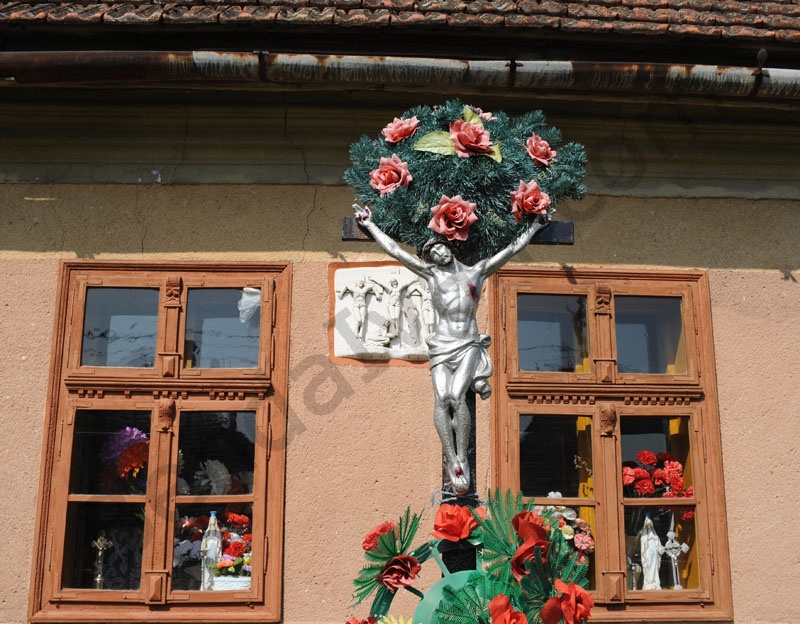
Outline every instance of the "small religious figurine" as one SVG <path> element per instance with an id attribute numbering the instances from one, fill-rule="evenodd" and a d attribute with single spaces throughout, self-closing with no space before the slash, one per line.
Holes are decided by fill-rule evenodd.
<path id="1" fill-rule="evenodd" d="M 435 316 L 434 332 L 426 340 L 429 348 L 430 370 L 435 397 L 434 422 L 443 447 L 447 472 L 456 494 L 464 494 L 469 490 L 471 478 L 467 454 L 471 429 L 471 419 L 465 395 L 470 388 L 484 399 L 488 398 L 491 391 L 488 380 L 494 370 L 487 349 L 490 343 L 489 335 L 479 334 L 475 316 L 484 280 L 497 271 L 513 256 L 525 248 L 544 223 L 536 221 L 509 245 L 490 257 L 479 261 L 472 266 L 464 265 L 455 258 L 447 240 L 433 237 L 423 247 L 418 258 L 409 253 L 374 224 L 369 208 L 353 205 L 356 219 L 372 236 L 387 253 L 425 281 L 429 289 Z"/>
<path id="2" fill-rule="evenodd" d="M 677 560 L 680 554 L 688 552 L 690 548 L 688 544 L 684 543 L 679 543 L 676 539 L 676 534 L 673 529 L 667 532 L 668 539 L 664 546 L 664 551 L 670 559 L 671 569 L 673 580 L 673 589 L 683 589 L 680 583 L 679 569 Z"/>
<path id="3" fill-rule="evenodd" d="M 91 546 L 97 550 L 95 558 L 93 584 L 94 589 L 104 589 L 104 555 L 106 551 L 113 547 L 113 543 L 105 537 L 105 532 L 101 530 L 96 539 L 91 542 Z"/>
<path id="4" fill-rule="evenodd" d="M 649 515 L 646 515 L 640 535 L 640 545 L 641 563 L 643 574 L 642 590 L 660 590 L 661 586 L 659 573 L 661 561 L 661 557 L 664 552 L 664 549 L 656 532 L 652 521 Z"/>
<path id="5" fill-rule="evenodd" d="M 217 563 L 222 557 L 222 538 L 218 523 L 216 516 L 216 511 L 211 511 L 207 528 L 204 532 L 201 542 L 200 552 L 202 557 L 202 572 L 201 589 L 205 590 L 209 590 L 213 588 L 214 574 L 211 568 L 212 565 Z"/>
<path id="6" fill-rule="evenodd" d="M 367 285 L 364 277 L 360 277 L 352 284 L 345 286 L 339 294 L 339 298 L 343 299 L 348 292 L 353 296 L 353 310 L 356 321 L 355 333 L 359 340 L 363 341 L 365 337 L 367 317 L 367 305 L 366 298 L 369 293 L 373 293 L 378 301 L 382 300 L 380 292 L 376 292 L 375 288 L 371 285 Z"/>

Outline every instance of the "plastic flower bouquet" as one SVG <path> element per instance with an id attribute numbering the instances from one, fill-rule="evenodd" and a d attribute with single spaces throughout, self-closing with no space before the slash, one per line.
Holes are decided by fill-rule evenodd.
<path id="1" fill-rule="evenodd" d="M 357 191 L 357 201 L 370 206 L 375 224 L 395 240 L 413 246 L 418 252 L 429 238 L 438 235 L 450 241 L 459 260 L 470 265 L 506 247 L 534 220 L 549 220 L 559 202 L 565 198 L 579 198 L 584 194 L 585 152 L 582 145 L 575 143 L 562 144 L 560 131 L 547 125 L 542 111 L 534 111 L 512 120 L 502 111 L 488 112 L 455 100 L 436 107 L 416 106 L 386 125 L 378 138 L 363 137 L 351 146 L 352 167 L 345 172 L 343 179 Z"/>
<path id="2" fill-rule="evenodd" d="M 397 590 L 407 590 L 422 598 L 412 620 L 429 624 L 522 624 L 543 622 L 547 624 L 580 624 L 588 620 L 594 601 L 587 589 L 587 554 L 575 550 L 566 538 L 563 524 L 554 507 L 539 508 L 523 501 L 522 495 L 496 492 L 490 496 L 485 512 L 455 505 L 441 505 L 434 521 L 433 539 L 412 549 L 411 545 L 420 522 L 420 516 L 407 510 L 397 522 L 384 522 L 367 535 L 362 545 L 367 562 L 355 580 L 354 607 L 375 592 L 369 619 L 380 621 L 387 614 Z M 476 569 L 450 573 L 441 558 L 442 547 L 469 544 L 479 547 Z M 423 564 L 432 557 L 442 570 L 445 577 L 424 593 L 414 586 Z"/>

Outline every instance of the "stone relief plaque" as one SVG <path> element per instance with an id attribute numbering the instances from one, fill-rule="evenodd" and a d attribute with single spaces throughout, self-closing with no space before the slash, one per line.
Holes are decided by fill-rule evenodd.
<path id="1" fill-rule="evenodd" d="M 401 359 L 413 361 L 428 360 L 428 350 L 425 340 L 432 333 L 435 320 L 428 286 L 403 266 L 388 266 L 358 266 L 336 269 L 333 278 L 334 315 L 333 342 L 335 356 L 365 360 L 378 360 Z"/>

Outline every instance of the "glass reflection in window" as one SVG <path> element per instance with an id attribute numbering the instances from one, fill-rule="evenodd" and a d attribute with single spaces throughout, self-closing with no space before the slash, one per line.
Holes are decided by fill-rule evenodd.
<path id="1" fill-rule="evenodd" d="M 252 493 L 256 435 L 256 424 L 255 411 L 238 412 L 183 412 L 180 417 L 178 495 L 223 495 Z"/>
<path id="2" fill-rule="evenodd" d="M 527 294 L 519 294 L 517 299 L 518 309 L 518 349 L 520 370 L 529 371 L 558 372 L 585 372 L 589 370 L 588 365 L 586 304 L 586 296 Z"/>
<path id="3" fill-rule="evenodd" d="M 520 485 L 523 495 L 531 497 L 544 497 L 553 492 L 558 492 L 564 497 L 594 497 L 591 440 L 591 418 L 574 416 L 520 415 Z"/>
<path id="4" fill-rule="evenodd" d="M 677 297 L 656 297 L 616 296 L 615 301 L 615 315 L 617 350 L 619 373 L 673 374 L 683 374 L 687 373 L 685 341 L 681 312 L 681 299 Z"/>
<path id="5" fill-rule="evenodd" d="M 205 288 L 201 289 L 190 289 L 188 294 L 184 361 L 186 367 L 209 368 L 255 368 L 258 364 L 260 336 L 260 289 L 254 288 L 235 289 L 231 288 Z"/>
<path id="6" fill-rule="evenodd" d="M 159 291 L 155 289 L 132 288 L 89 287 L 87 291 L 82 336 L 81 365 L 88 366 L 150 368 L 154 366 L 156 340 Z"/>

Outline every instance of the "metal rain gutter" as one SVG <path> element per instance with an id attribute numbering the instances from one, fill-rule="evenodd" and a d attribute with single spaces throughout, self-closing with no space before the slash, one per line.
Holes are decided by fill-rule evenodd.
<path id="1" fill-rule="evenodd" d="M 499 92 L 585 92 L 607 94 L 659 94 L 681 96 L 703 96 L 730 99 L 752 98 L 782 100 L 800 99 L 800 70 L 677 64 L 559 61 L 469 60 L 414 57 L 294 54 L 287 53 L 191 51 L 183 52 L 93 51 L 49 52 L 0 52 L 0 74 L 4 85 L 53 86 L 153 86 L 260 88 L 274 90 L 300 89 L 312 90 L 365 88 L 392 91 L 419 89 L 446 91 L 478 89 Z"/>

